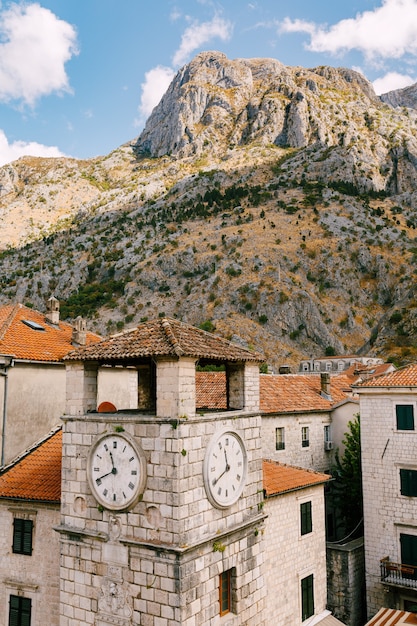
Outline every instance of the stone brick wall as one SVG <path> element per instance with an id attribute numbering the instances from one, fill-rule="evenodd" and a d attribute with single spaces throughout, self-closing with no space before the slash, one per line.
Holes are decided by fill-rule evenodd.
<path id="1" fill-rule="evenodd" d="M 396 427 L 395 404 L 414 403 L 414 414 L 417 415 L 416 406 L 417 394 L 406 390 L 396 390 L 373 392 L 362 390 L 360 396 L 361 436 L 364 510 L 366 583 L 368 616 L 373 616 L 381 606 L 387 606 L 387 602 L 394 599 L 388 597 L 381 580 L 380 567 L 380 560 L 386 557 L 395 562 L 401 562 L 400 533 L 417 535 L 417 498 L 400 495 L 400 478 L 399 471 L 401 467 L 417 470 L 417 431 L 398 431 Z"/>
<path id="2" fill-rule="evenodd" d="M 296 466 L 323 471 L 329 470 L 333 459 L 333 452 L 325 452 L 324 447 L 324 426 L 331 424 L 330 413 L 306 413 L 304 414 L 272 416 L 263 416 L 262 421 L 261 433 L 264 458 Z M 276 430 L 282 426 L 285 430 L 285 450 L 276 450 Z M 302 447 L 301 430 L 306 425 L 309 429 L 309 447 Z"/>
<path id="3" fill-rule="evenodd" d="M 341 545 L 333 543 L 327 544 L 328 600 L 328 607 L 334 616 L 348 626 L 355 626 L 365 623 L 366 612 L 365 601 L 365 575 L 364 552 L 364 540 L 360 538 Z"/>
<path id="4" fill-rule="evenodd" d="M 7 626 L 9 614 L 9 595 L 20 595 L 32 599 L 32 625 L 43 624 L 50 626 L 59 626 L 59 535 L 53 530 L 53 526 L 59 523 L 59 506 L 50 506 L 28 502 L 22 503 L 0 500 L 0 626 Z M 13 521 L 14 517 L 33 520 L 33 550 L 32 555 L 15 554 L 12 550 L 13 532 Z"/>
<path id="5" fill-rule="evenodd" d="M 314 577 L 314 606 L 316 615 L 326 609 L 326 569 L 324 511 L 324 485 L 320 485 L 269 498 L 265 502 L 265 512 L 268 516 L 264 534 L 265 558 L 265 581 L 267 596 L 265 611 L 265 624 L 288 625 L 295 626 L 302 623 L 301 614 L 301 580 L 312 573 Z M 310 500 L 312 504 L 313 532 L 302 536 L 300 532 L 300 504 Z"/>
<path id="6" fill-rule="evenodd" d="M 219 611 L 219 573 L 235 567 L 234 605 L 238 615 L 231 615 L 229 620 L 222 618 L 221 624 L 237 626 L 262 624 L 262 603 L 263 593 L 261 534 L 259 530 L 263 517 L 258 506 L 262 497 L 261 416 L 235 411 L 189 418 L 168 419 L 127 414 L 108 415 L 100 414 L 66 418 L 63 437 L 61 584 L 61 626 L 69 626 L 76 618 L 78 626 L 94 624 L 94 615 L 109 612 L 109 585 L 114 584 L 121 601 L 120 616 L 150 626 L 216 624 Z M 122 428 L 139 442 L 147 458 L 147 484 L 142 500 L 128 513 L 113 514 L 100 509 L 90 493 L 86 478 L 87 454 L 95 438 L 106 429 L 112 432 L 115 426 Z M 242 497 L 228 510 L 215 509 L 206 498 L 202 473 L 205 452 L 212 435 L 225 428 L 231 428 L 245 440 L 248 457 L 247 481 Z"/>

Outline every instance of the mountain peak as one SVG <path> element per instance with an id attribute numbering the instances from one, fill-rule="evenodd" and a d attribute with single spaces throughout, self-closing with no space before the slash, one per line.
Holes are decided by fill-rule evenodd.
<path id="1" fill-rule="evenodd" d="M 216 154 L 226 153 L 228 149 L 252 143 L 298 148 L 320 141 L 325 144 L 334 145 L 334 140 L 325 141 L 329 119 L 327 107 L 323 105 L 322 99 L 330 96 L 334 101 L 336 89 L 341 93 L 350 92 L 352 98 L 364 100 L 364 106 L 378 102 L 371 84 L 359 73 L 345 68 L 320 67 L 310 70 L 298 67 L 288 67 L 274 59 L 228 59 L 224 53 L 209 51 L 200 53 L 177 73 L 167 91 L 149 118 L 145 128 L 134 146 L 138 154 L 155 157 L 170 155 L 184 157 L 200 154 L 206 150 Z"/>

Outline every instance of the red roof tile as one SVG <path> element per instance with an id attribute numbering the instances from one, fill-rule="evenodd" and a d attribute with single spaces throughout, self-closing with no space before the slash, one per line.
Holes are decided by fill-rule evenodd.
<path id="1" fill-rule="evenodd" d="M 328 475 L 314 471 L 291 466 L 268 460 L 263 460 L 263 487 L 266 497 L 280 494 L 325 483 L 332 478 Z"/>
<path id="2" fill-rule="evenodd" d="M 93 346 L 83 347 L 67 355 L 65 360 L 99 361 L 108 363 L 117 362 L 124 362 L 134 359 L 153 356 L 187 356 L 205 359 L 226 361 L 243 362 L 248 361 L 261 362 L 265 359 L 259 354 L 243 348 L 229 341 L 207 332 L 174 319 L 168 319 L 164 318 L 144 323 L 135 328 L 113 336 L 98 343 Z"/>
<path id="3" fill-rule="evenodd" d="M 350 384 L 352 379 L 344 374 L 330 377 L 330 387 L 331 401 L 321 395 L 321 383 L 319 375 L 261 375 L 260 377 L 260 407 L 262 413 L 281 413 L 329 410 L 334 405 L 348 398 L 351 394 Z M 197 405 L 198 409 L 207 408 L 222 410 L 226 408 L 226 378 L 224 372 L 196 372 L 196 385 Z"/>
<path id="4" fill-rule="evenodd" d="M 357 385 L 358 389 L 371 387 L 373 388 L 382 387 L 417 387 L 417 364 L 411 364 L 390 373 L 376 377 L 373 377 Z"/>
<path id="5" fill-rule="evenodd" d="M 14 356 L 17 359 L 46 362 L 61 360 L 74 346 L 71 342 L 73 327 L 68 323 L 60 321 L 57 326 L 47 322 L 44 314 L 20 304 L 0 306 L 0 353 Z M 91 343 L 101 340 L 97 334 L 87 333 L 87 342 Z M 41 326 L 40 330 L 32 328 L 26 322 Z"/>
<path id="6" fill-rule="evenodd" d="M 53 433 L 26 453 L 23 457 L 19 458 L 0 475 L 0 498 L 18 499 L 48 502 L 59 502 L 61 495 L 61 469 L 62 447 L 62 430 Z"/>

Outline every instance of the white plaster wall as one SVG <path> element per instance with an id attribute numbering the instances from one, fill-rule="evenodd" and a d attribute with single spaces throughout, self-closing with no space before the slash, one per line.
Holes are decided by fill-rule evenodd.
<path id="1" fill-rule="evenodd" d="M 18 363 L 8 370 L 7 416 L 6 423 L 5 450 L 5 460 L 6 464 L 19 454 L 46 434 L 56 425 L 60 423 L 60 418 L 63 413 L 65 405 L 65 388 L 66 382 L 65 367 L 60 365 L 45 365 Z M 3 417 L 4 378 L 0 377 L 0 424 Z"/>

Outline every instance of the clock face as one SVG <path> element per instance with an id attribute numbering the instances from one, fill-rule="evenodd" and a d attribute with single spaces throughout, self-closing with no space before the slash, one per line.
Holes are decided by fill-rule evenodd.
<path id="1" fill-rule="evenodd" d="M 146 481 L 146 462 L 143 452 L 133 438 L 125 433 L 107 433 L 98 438 L 90 451 L 88 460 L 87 473 L 89 484 L 92 492 L 97 501 L 104 507 L 111 510 L 127 510 L 135 504 L 144 490 Z"/>
<path id="2" fill-rule="evenodd" d="M 245 485 L 247 469 L 247 455 L 245 446 L 241 438 L 234 431 L 223 431 L 213 436 L 209 445 L 205 456 L 203 473 L 205 489 L 209 500 L 216 508 L 227 508 L 236 502 L 239 498 Z"/>

